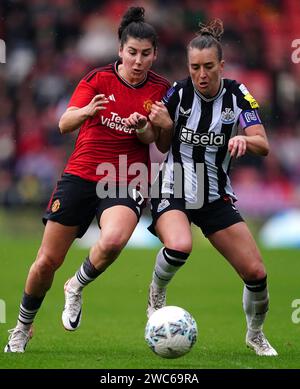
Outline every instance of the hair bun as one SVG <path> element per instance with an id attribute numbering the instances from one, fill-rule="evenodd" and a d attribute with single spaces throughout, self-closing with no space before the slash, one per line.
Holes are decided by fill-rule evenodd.
<path id="1" fill-rule="evenodd" d="M 123 23 L 127 25 L 131 23 L 132 22 L 145 22 L 144 13 L 145 15 L 145 9 L 142 7 L 130 7 L 124 15 L 122 20 L 122 24 Z"/>
<path id="2" fill-rule="evenodd" d="M 145 9 L 142 7 L 130 7 L 128 11 L 128 18 L 131 18 L 132 21 L 137 22 L 144 22 L 145 20 L 144 16 L 145 12 Z"/>
<path id="3" fill-rule="evenodd" d="M 121 39 L 122 33 L 129 24 L 133 22 L 139 23 L 140 22 L 145 22 L 144 13 L 145 15 L 145 9 L 142 7 L 130 7 L 124 15 L 118 30 L 118 36 L 120 41 Z"/>
<path id="4" fill-rule="evenodd" d="M 198 33 L 200 35 L 210 35 L 218 41 L 220 41 L 224 31 L 223 24 L 222 20 L 218 19 L 214 19 L 207 24 L 199 23 L 199 25 L 200 29 Z"/>

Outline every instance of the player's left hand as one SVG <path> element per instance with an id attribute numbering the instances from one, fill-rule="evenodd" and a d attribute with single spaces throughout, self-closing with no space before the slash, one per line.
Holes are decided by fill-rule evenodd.
<path id="1" fill-rule="evenodd" d="M 247 144 L 246 137 L 241 135 L 239 135 L 230 139 L 228 143 L 228 151 L 230 152 L 230 156 L 233 157 L 238 158 L 242 156 L 246 153 L 247 148 Z"/>
<path id="2" fill-rule="evenodd" d="M 124 123 L 126 126 L 127 127 L 132 127 L 136 129 L 141 129 L 146 126 L 147 121 L 147 117 L 137 112 L 133 112 L 129 117 L 124 119 Z"/>

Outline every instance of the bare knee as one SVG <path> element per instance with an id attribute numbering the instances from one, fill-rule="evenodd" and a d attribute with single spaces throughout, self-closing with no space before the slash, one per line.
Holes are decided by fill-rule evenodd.
<path id="1" fill-rule="evenodd" d="M 164 243 L 165 247 L 169 248 L 170 249 L 175 250 L 180 252 L 189 254 L 192 250 L 192 243 L 191 239 L 185 238 L 181 238 L 175 239 L 170 237 L 170 238 L 165 240 Z"/>
<path id="2" fill-rule="evenodd" d="M 266 275 L 266 271 L 264 266 L 262 262 L 254 262 L 256 263 L 252 263 L 248 266 L 247 267 L 241 276 L 244 280 L 251 281 L 259 280 L 263 279 Z"/>
<path id="3" fill-rule="evenodd" d="M 108 257 L 113 256 L 117 254 L 123 249 L 127 242 L 127 239 L 123 239 L 125 238 L 120 234 L 110 234 L 109 236 L 105 237 L 102 238 L 98 244 L 99 247 L 103 256 Z"/>
<path id="4" fill-rule="evenodd" d="M 41 275 L 41 276 L 46 275 L 53 273 L 59 268 L 62 263 L 64 259 L 65 258 L 57 255 L 57 254 L 49 252 L 42 247 L 41 247 L 38 252 L 37 257 L 33 265 L 34 270 Z"/>

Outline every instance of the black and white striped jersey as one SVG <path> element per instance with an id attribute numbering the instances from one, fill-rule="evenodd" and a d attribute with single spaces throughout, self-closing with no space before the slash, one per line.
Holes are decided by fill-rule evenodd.
<path id="1" fill-rule="evenodd" d="M 228 149 L 228 140 L 237 134 L 238 127 L 245 128 L 252 125 L 261 123 L 257 112 L 258 104 L 244 85 L 228 79 L 222 79 L 218 94 L 210 99 L 204 97 L 194 86 L 190 77 L 182 81 L 176 82 L 166 95 L 163 100 L 174 123 L 174 134 L 172 144 L 162 172 L 162 193 L 174 193 L 176 181 L 180 181 L 186 202 L 192 203 L 197 202 L 196 196 L 201 189 L 204 204 L 213 202 L 227 194 L 236 200 L 228 174 L 230 167 L 231 158 Z"/>

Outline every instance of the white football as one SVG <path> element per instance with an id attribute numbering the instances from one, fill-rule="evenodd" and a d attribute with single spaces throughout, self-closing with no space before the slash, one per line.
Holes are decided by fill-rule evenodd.
<path id="1" fill-rule="evenodd" d="M 153 352 L 164 358 L 177 358 L 184 355 L 189 352 L 195 343 L 196 342 L 198 333 L 196 321 L 191 314 L 182 308 L 175 306 L 166 306 L 154 312 L 150 317 L 146 325 L 145 334 L 145 340 Z"/>

